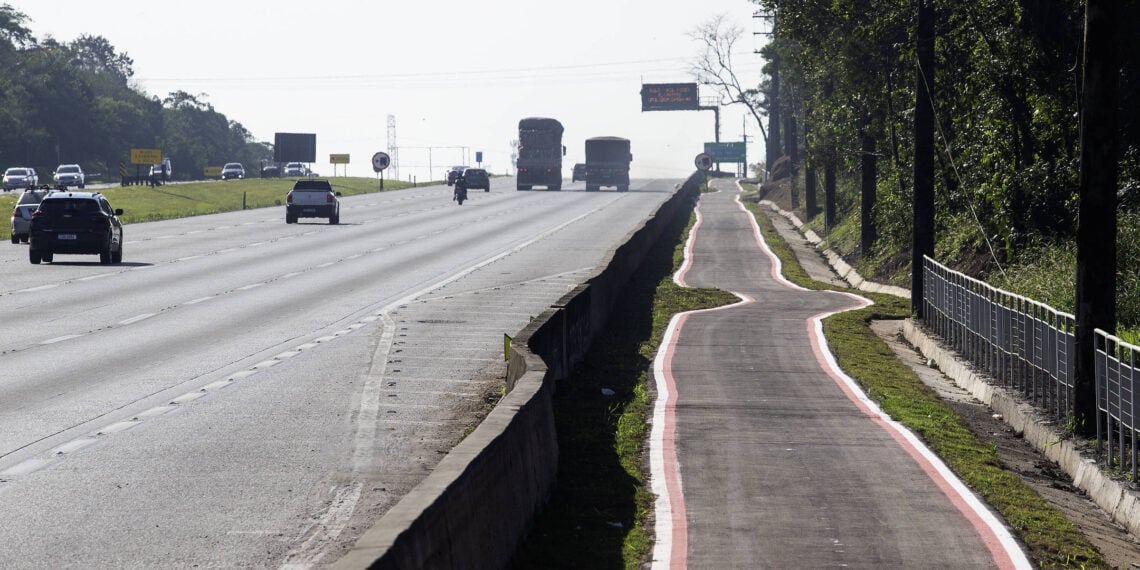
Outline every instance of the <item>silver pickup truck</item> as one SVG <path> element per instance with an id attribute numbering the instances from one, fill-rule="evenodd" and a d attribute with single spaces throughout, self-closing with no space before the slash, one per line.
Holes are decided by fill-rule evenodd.
<path id="1" fill-rule="evenodd" d="M 334 192 L 329 181 L 317 179 L 305 179 L 296 181 L 293 188 L 287 196 L 286 207 L 286 224 L 297 223 L 299 218 L 327 218 L 330 224 L 339 224 L 339 200 L 340 192 Z"/>

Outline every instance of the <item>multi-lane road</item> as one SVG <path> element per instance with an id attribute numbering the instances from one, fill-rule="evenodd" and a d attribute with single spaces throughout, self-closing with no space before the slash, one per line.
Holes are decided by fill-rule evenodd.
<path id="1" fill-rule="evenodd" d="M 55 263 L 32 266 L 24 244 L 0 247 L 0 521 L 0 567 L 309 566 L 332 561 L 405 492 L 415 485 L 465 432 L 488 393 L 495 393 L 503 378 L 503 334 L 513 334 L 593 271 L 616 245 L 672 193 L 679 180 L 636 180 L 630 192 L 583 192 L 579 184 L 558 192 L 515 192 L 512 179 L 495 179 L 491 192 L 472 191 L 462 207 L 451 201 L 451 188 L 436 186 L 342 198 L 341 224 L 285 224 L 283 207 L 128 225 L 123 264 L 103 267 L 95 256 L 56 256 Z"/>

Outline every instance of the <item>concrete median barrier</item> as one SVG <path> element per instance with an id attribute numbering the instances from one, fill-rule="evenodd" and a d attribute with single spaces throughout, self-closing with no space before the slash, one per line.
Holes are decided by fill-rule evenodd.
<path id="1" fill-rule="evenodd" d="M 429 476 L 384 515 L 332 568 L 445 568 L 468 567 L 495 568 L 507 566 L 536 513 L 546 501 L 557 475 L 558 450 L 551 398 L 558 382 L 567 378 L 607 320 L 623 287 L 638 268 L 669 222 L 696 201 L 703 176 L 696 172 L 640 227 L 609 254 L 607 263 L 592 277 L 567 295 L 514 336 L 509 354 L 506 396 L 469 436 L 446 455 Z"/>

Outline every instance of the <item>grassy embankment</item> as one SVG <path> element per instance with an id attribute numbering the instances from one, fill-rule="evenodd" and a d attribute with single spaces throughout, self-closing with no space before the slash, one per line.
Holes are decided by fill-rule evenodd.
<path id="1" fill-rule="evenodd" d="M 194 182 L 182 184 L 169 184 L 157 187 L 136 186 L 91 190 L 103 193 L 114 207 L 124 209 L 123 222 L 128 223 L 163 220 L 241 210 L 244 204 L 247 209 L 270 207 L 282 205 L 295 180 L 286 178 L 257 179 Z M 335 177 L 329 179 L 335 190 L 346 196 L 379 192 L 379 180 L 371 178 Z M 0 211 L 11 212 L 20 192 L 0 193 Z M 411 187 L 408 182 L 385 180 L 385 191 Z M 11 224 L 2 224 L 0 228 L 0 238 L 7 240 L 11 234 Z"/>
<path id="2" fill-rule="evenodd" d="M 561 457 L 558 486 L 514 564 L 518 568 L 640 567 L 650 556 L 653 538 L 649 520 L 652 499 L 644 466 L 648 414 L 651 408 L 648 370 L 670 317 L 678 312 L 733 302 L 737 299 L 722 291 L 678 288 L 670 278 L 679 263 L 687 227 L 664 235 L 658 248 L 625 291 L 606 334 L 570 378 L 560 384 L 555 403 Z M 873 318 L 903 318 L 909 315 L 909 303 L 895 297 L 865 294 L 877 303 L 869 308 L 830 317 L 824 326 L 830 347 L 842 367 L 893 417 L 920 435 L 974 491 L 1003 515 L 1042 568 L 1104 568 L 1103 558 L 1075 527 L 1016 476 L 1000 467 L 993 443 L 980 438 L 872 333 L 866 323 Z M 827 287 L 808 278 L 764 214 L 756 215 L 769 244 L 783 260 L 785 274 L 798 284 L 818 289 Z M 616 391 L 613 397 L 601 397 L 602 387 Z"/>

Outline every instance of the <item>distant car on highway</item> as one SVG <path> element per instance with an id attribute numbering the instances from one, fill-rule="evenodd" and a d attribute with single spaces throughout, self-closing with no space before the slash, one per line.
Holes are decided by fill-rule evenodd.
<path id="1" fill-rule="evenodd" d="M 245 171 L 243 165 L 239 163 L 226 163 L 223 167 L 221 174 L 222 180 L 239 179 L 243 179 L 245 176 Z"/>
<path id="2" fill-rule="evenodd" d="M 454 184 L 456 178 L 462 175 L 462 173 L 469 167 L 464 165 L 458 165 L 456 166 L 452 166 L 447 175 L 446 182 L 449 186 Z"/>
<path id="3" fill-rule="evenodd" d="M 478 188 L 482 188 L 485 192 L 489 192 L 490 187 L 489 176 L 486 170 L 481 168 L 466 168 L 462 175 L 468 189 Z"/>
<path id="4" fill-rule="evenodd" d="M 48 185 L 43 187 L 26 189 L 20 196 L 12 213 L 11 222 L 11 243 L 16 244 L 21 242 L 28 243 L 31 224 L 33 215 L 39 204 L 52 190 Z"/>
<path id="5" fill-rule="evenodd" d="M 261 170 L 261 178 L 278 178 L 281 176 L 281 172 L 280 168 L 276 165 L 271 164 L 264 166 Z"/>
<path id="6" fill-rule="evenodd" d="M 586 181 L 586 165 L 583 163 L 577 163 L 573 166 L 572 175 L 572 182 L 581 181 Z"/>
<path id="7" fill-rule="evenodd" d="M 327 218 L 330 224 L 339 224 L 339 200 L 340 192 L 334 192 L 329 180 L 311 179 L 303 179 L 295 182 L 292 190 L 288 193 L 286 203 L 286 224 L 295 224 L 299 218 Z"/>
<path id="8" fill-rule="evenodd" d="M 171 181 L 172 173 L 171 162 L 169 158 L 164 158 L 161 163 L 152 165 L 150 169 L 149 175 L 152 181 L 156 183 L 163 183 Z"/>
<path id="9" fill-rule="evenodd" d="M 15 189 L 20 189 L 32 187 L 38 185 L 38 176 L 35 170 L 31 168 L 21 167 L 13 167 L 7 169 L 4 173 L 2 181 L 2 186 L 4 191 L 9 191 Z"/>
<path id="10" fill-rule="evenodd" d="M 297 162 L 291 162 L 286 164 L 284 171 L 284 176 L 289 177 L 302 177 L 308 175 L 309 170 L 303 163 Z"/>
<path id="11" fill-rule="evenodd" d="M 98 254 L 102 264 L 121 263 L 123 255 L 123 229 L 119 218 L 123 213 L 123 209 L 114 209 L 101 193 L 65 191 L 50 192 L 42 199 L 32 219 L 29 243 L 29 259 L 32 264 L 38 264 L 42 261 L 52 263 L 56 254 Z"/>
<path id="12" fill-rule="evenodd" d="M 66 187 L 75 186 L 81 189 L 85 188 L 85 175 L 81 167 L 77 164 L 60 164 L 53 173 L 53 180 L 56 185 Z"/>

